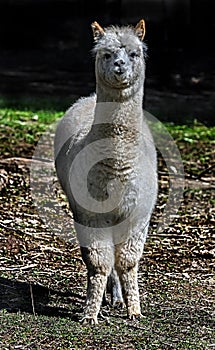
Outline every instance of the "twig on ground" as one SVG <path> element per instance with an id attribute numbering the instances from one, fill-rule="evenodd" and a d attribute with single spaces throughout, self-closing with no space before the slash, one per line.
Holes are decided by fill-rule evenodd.
<path id="1" fill-rule="evenodd" d="M 199 179 L 204 175 L 208 173 L 214 168 L 215 168 L 215 164 L 213 164 L 201 172 L 197 175 L 197 179 Z"/>
<path id="2" fill-rule="evenodd" d="M 17 162 L 24 163 L 47 163 L 47 165 L 50 164 L 52 166 L 54 163 L 52 159 L 38 158 L 34 158 L 28 157 L 30 158 L 16 157 L 12 157 L 10 158 L 5 158 L 0 160 L 1 165 L 2 164 L 7 163 Z"/>
<path id="3" fill-rule="evenodd" d="M 32 264 L 24 266 L 6 267 L 0 268 L 0 271 L 15 271 L 19 270 L 17 271 L 21 270 L 21 271 L 25 270 L 30 269 L 37 266 L 37 264 Z"/>
<path id="4" fill-rule="evenodd" d="M 31 300 L 33 313 L 34 317 L 36 316 L 35 312 L 34 299 L 33 295 L 32 286 L 30 282 L 30 288 Z"/>

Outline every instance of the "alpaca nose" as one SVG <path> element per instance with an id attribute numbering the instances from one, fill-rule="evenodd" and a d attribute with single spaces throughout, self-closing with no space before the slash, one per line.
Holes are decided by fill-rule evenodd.
<path id="1" fill-rule="evenodd" d="M 116 59 L 114 63 L 115 66 L 120 67 L 124 65 L 125 63 L 126 62 L 122 59 Z"/>
<path id="2" fill-rule="evenodd" d="M 114 63 L 115 68 L 114 69 L 115 74 L 120 75 L 124 74 L 126 70 L 125 65 L 125 61 L 121 58 L 119 58 L 115 60 Z"/>

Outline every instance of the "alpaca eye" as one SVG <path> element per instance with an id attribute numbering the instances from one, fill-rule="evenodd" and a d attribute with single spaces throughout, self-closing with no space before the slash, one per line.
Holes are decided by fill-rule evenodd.
<path id="1" fill-rule="evenodd" d="M 104 56 L 105 59 L 110 59 L 111 57 L 112 56 L 108 53 L 105 53 Z"/>

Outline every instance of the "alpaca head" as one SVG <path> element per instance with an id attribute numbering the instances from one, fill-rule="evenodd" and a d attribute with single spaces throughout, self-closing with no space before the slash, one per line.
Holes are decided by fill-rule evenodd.
<path id="1" fill-rule="evenodd" d="M 92 24 L 95 46 L 93 50 L 96 56 L 96 73 L 97 83 L 101 84 L 108 89 L 123 90 L 133 91 L 132 87 L 138 88 L 144 81 L 146 46 L 143 42 L 145 34 L 145 23 L 142 19 L 135 28 L 130 26 L 123 27 L 111 26 L 104 29 L 96 22 Z"/>

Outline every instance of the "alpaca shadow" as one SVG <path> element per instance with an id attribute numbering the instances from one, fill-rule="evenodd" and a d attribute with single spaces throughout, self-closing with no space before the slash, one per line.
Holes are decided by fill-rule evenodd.
<path id="1" fill-rule="evenodd" d="M 30 284 L 25 282 L 20 282 L 0 277 L 0 310 L 3 309 L 7 310 L 9 312 L 18 312 L 16 311 L 27 312 L 33 314 L 50 316 L 67 317 L 75 321 L 78 321 L 77 311 L 78 314 L 81 310 L 83 301 L 84 298 L 76 293 L 70 292 L 62 292 L 58 291 L 38 285 L 34 284 Z M 62 305 L 64 306 L 56 306 L 56 304 Z M 72 305 L 72 308 L 69 308 L 69 305 Z"/>

